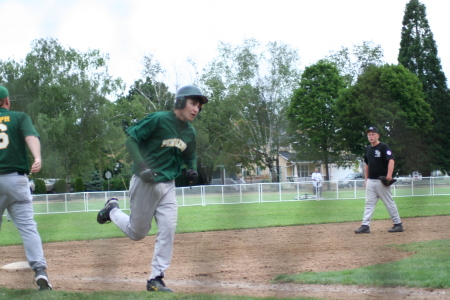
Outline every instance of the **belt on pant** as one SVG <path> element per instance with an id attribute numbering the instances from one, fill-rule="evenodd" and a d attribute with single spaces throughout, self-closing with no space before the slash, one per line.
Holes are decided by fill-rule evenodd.
<path id="1" fill-rule="evenodd" d="M 15 175 L 16 174 L 20 176 L 26 175 L 28 175 L 23 172 L 10 172 L 8 173 L 0 173 L 0 175 L 4 175 L 13 174 Z"/>

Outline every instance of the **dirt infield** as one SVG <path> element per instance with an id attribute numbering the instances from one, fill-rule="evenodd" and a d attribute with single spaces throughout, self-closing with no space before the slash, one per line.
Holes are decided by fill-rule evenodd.
<path id="1" fill-rule="evenodd" d="M 399 244 L 440 239 L 450 239 L 450 230 L 442 230 L 442 224 L 450 224 L 450 216 L 417 218 L 404 219 L 405 233 L 388 233 L 387 229 L 391 227 L 390 221 L 376 221 L 372 223 L 371 234 L 356 235 L 352 231 L 360 226 L 358 222 L 350 223 L 286 227 L 180 234 L 176 236 L 173 260 L 171 266 L 166 273 L 165 283 L 176 292 L 260 296 L 291 297 L 306 296 L 333 299 L 449 299 L 450 289 L 443 290 L 400 288 L 373 288 L 360 286 L 277 284 L 270 282 L 276 274 L 292 274 L 307 271 L 321 271 L 344 270 L 399 260 L 413 255 L 384 247 L 390 244 Z M 140 291 L 145 290 L 145 283 L 149 275 L 149 266 L 153 251 L 155 237 L 151 236 L 137 243 L 126 238 L 44 244 L 44 248 L 49 267 L 48 272 L 54 289 L 72 291 L 90 291 L 119 290 Z M 32 270 L 0 270 L 0 286 L 14 288 L 32 288 L 31 279 L 33 274 Z M 0 247 L 1 265 L 25 260 L 22 246 Z"/>

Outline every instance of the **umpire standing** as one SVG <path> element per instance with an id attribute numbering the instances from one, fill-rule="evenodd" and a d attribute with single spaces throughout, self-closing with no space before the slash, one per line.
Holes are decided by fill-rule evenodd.
<path id="1" fill-rule="evenodd" d="M 18 229 L 23 242 L 27 259 L 30 266 L 35 271 L 34 281 L 40 290 L 49 290 L 51 288 L 46 271 L 47 267 L 40 236 L 37 230 L 37 226 L 33 216 L 33 208 L 32 199 L 27 176 L 30 172 L 28 157 L 26 146 L 28 147 L 34 157 L 34 161 L 31 166 L 31 173 L 39 172 L 41 168 L 41 162 L 40 143 L 39 136 L 32 124 L 31 120 L 26 113 L 10 111 L 10 105 L 9 92 L 4 86 L 0 86 L 0 217 L 7 210 L 14 224 Z"/>
<path id="2" fill-rule="evenodd" d="M 365 210 L 361 227 L 355 230 L 356 234 L 365 233 L 370 233 L 370 227 L 371 219 L 375 209 L 378 199 L 382 200 L 386 207 L 394 224 L 393 228 L 388 231 L 390 232 L 401 232 L 404 230 L 400 218 L 397 207 L 391 195 L 390 186 L 386 186 L 380 181 L 380 176 L 385 176 L 387 180 L 391 180 L 394 168 L 395 160 L 394 156 L 388 145 L 379 141 L 380 133 L 376 127 L 369 127 L 366 132 L 370 145 L 366 147 L 365 158 L 365 174 L 366 196 Z"/>

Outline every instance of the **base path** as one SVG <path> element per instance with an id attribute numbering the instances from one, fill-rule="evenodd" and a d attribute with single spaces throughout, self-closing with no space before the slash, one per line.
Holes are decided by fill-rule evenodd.
<path id="1" fill-rule="evenodd" d="M 399 233 L 387 233 L 392 224 L 387 220 L 372 222 L 371 234 L 354 234 L 353 230 L 360 226 L 359 222 L 224 231 L 176 234 L 172 266 L 166 271 L 165 283 L 176 292 L 257 296 L 292 297 L 306 296 L 334 299 L 450 299 L 450 289 L 388 288 L 338 285 L 316 285 L 273 283 L 274 277 L 279 274 L 294 274 L 307 271 L 317 272 L 351 269 L 403 259 L 413 255 L 384 246 L 440 239 L 450 239 L 450 230 L 442 230 L 442 224 L 450 224 L 450 216 L 411 218 L 402 220 L 406 231 Z M 144 291 L 148 279 L 155 237 L 150 236 L 138 242 L 123 238 L 70 242 L 46 243 L 44 249 L 49 266 L 48 273 L 54 290 L 79 291 L 100 291 L 113 290 Z M 0 269 L 0 286 L 18 289 L 33 288 L 32 283 L 32 270 L 10 270 Z M 0 266 L 25 260 L 23 246 L 0 247 Z"/>

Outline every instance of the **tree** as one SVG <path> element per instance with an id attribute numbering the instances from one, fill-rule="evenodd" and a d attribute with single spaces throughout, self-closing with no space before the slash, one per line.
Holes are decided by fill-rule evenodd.
<path id="1" fill-rule="evenodd" d="M 153 81 L 150 77 L 146 77 L 144 82 L 141 78 L 138 80 L 131 86 L 127 96 L 121 97 L 116 101 L 116 105 L 114 117 L 115 120 L 120 120 L 122 128 L 125 130 L 132 125 L 150 113 L 162 110 L 172 110 L 174 106 L 174 100 L 175 96 L 170 92 L 168 88 L 164 83 Z"/>
<path id="2" fill-rule="evenodd" d="M 325 60 L 322 60 L 306 68 L 301 77 L 299 88 L 294 91 L 288 111 L 287 115 L 292 133 L 292 138 L 297 142 L 293 144 L 298 156 L 305 160 L 325 163 L 326 169 L 326 175 L 328 179 L 330 178 L 329 169 L 330 162 L 335 162 L 340 161 L 341 153 L 338 148 L 339 144 L 335 136 L 338 129 L 335 120 L 336 115 L 335 104 L 340 94 L 345 87 L 344 78 L 340 76 L 335 64 Z"/>
<path id="3" fill-rule="evenodd" d="M 13 107 L 27 112 L 33 120 L 36 127 L 41 136 L 43 159 L 43 176 L 60 177 L 64 176 L 69 182 L 69 176 L 75 174 L 81 174 L 92 169 L 105 167 L 98 163 L 108 156 L 109 150 L 108 143 L 116 146 L 121 138 L 110 122 L 113 104 L 108 98 L 120 91 L 123 87 L 122 81 L 111 77 L 108 73 L 106 64 L 109 57 L 96 50 L 90 50 L 86 53 L 80 52 L 72 48 L 65 48 L 53 39 L 42 39 L 33 41 L 31 51 L 24 60 L 17 62 L 10 60 L 4 62 L 0 60 L 0 81 L 4 82 L 8 87 L 15 100 Z"/>
<path id="4" fill-rule="evenodd" d="M 337 123 L 340 128 L 336 138 L 342 143 L 341 147 L 358 156 L 363 156 L 365 147 L 368 143 L 365 131 L 369 126 L 375 126 L 380 130 L 381 140 L 389 144 L 396 158 L 396 171 L 403 175 L 412 172 L 423 160 L 427 152 L 419 152 L 415 150 L 424 147 L 424 142 L 419 138 L 431 130 L 431 114 L 430 105 L 425 102 L 423 98 L 422 86 L 416 75 L 400 65 L 386 65 L 379 67 L 370 65 L 359 78 L 356 84 L 343 91 L 336 104 L 337 114 Z"/>
<path id="5" fill-rule="evenodd" d="M 103 180 L 100 174 L 96 171 L 92 173 L 91 181 L 87 182 L 84 183 L 84 184 L 86 191 L 102 191 L 103 189 Z"/>
<path id="6" fill-rule="evenodd" d="M 337 51 L 330 51 L 330 53 L 325 59 L 335 63 L 341 74 L 345 79 L 348 86 L 354 85 L 359 75 L 363 73 L 366 67 L 370 65 L 374 65 L 379 66 L 383 64 L 382 58 L 384 55 L 381 45 L 374 45 L 373 42 L 365 41 L 361 44 L 353 45 L 352 51 L 347 47 L 341 47 L 341 49 Z"/>
<path id="7" fill-rule="evenodd" d="M 207 108 L 209 116 L 202 119 L 201 134 L 204 142 L 211 146 L 208 150 L 218 155 L 206 155 L 200 149 L 199 156 L 210 157 L 212 165 L 226 165 L 232 168 L 237 166 L 249 167 L 255 164 L 269 168 L 274 182 L 279 180 L 278 159 L 280 148 L 288 143 L 285 133 L 287 125 L 285 121 L 285 113 L 290 95 L 297 83 L 299 72 L 297 65 L 299 60 L 297 51 L 282 43 L 272 42 L 263 47 L 255 39 L 246 39 L 242 45 L 235 46 L 223 43 L 219 44 L 219 55 L 206 69 L 201 81 L 210 97 L 210 102 Z"/>
<path id="8" fill-rule="evenodd" d="M 398 59 L 399 63 L 418 76 L 422 84 L 425 97 L 425 101 L 431 105 L 433 120 L 433 126 L 434 130 L 430 131 L 424 138 L 427 142 L 429 149 L 423 153 L 428 153 L 427 157 L 432 158 L 427 165 L 423 165 L 421 170 L 424 175 L 430 175 L 431 170 L 438 169 L 445 172 L 450 172 L 450 153 L 448 150 L 450 147 L 450 132 L 442 129 L 450 127 L 450 97 L 446 82 L 447 80 L 443 72 L 436 45 L 427 18 L 425 5 L 416 0 L 412 0 L 407 3 L 402 24 L 402 30 L 400 48 Z"/>

